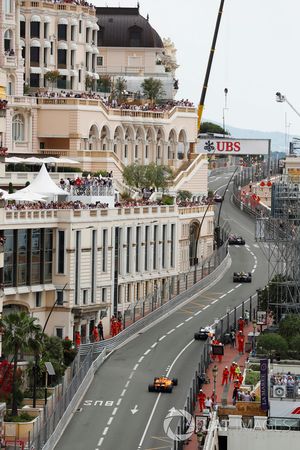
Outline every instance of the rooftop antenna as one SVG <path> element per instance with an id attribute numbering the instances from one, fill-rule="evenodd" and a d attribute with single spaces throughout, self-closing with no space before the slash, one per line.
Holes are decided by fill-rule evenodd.
<path id="1" fill-rule="evenodd" d="M 137 9 L 139 10 L 140 7 L 140 3 L 138 1 L 137 3 Z"/>
<path id="2" fill-rule="evenodd" d="M 147 20 L 149 23 L 149 14 L 147 14 Z"/>

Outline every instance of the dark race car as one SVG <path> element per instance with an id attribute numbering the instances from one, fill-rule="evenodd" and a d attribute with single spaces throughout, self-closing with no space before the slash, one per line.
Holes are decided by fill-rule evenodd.
<path id="1" fill-rule="evenodd" d="M 234 272 L 233 277 L 233 282 L 238 282 L 243 283 L 241 282 L 247 283 L 251 283 L 252 281 L 252 274 L 249 272 Z"/>
<path id="2" fill-rule="evenodd" d="M 228 239 L 228 244 L 231 245 L 245 245 L 245 240 L 241 236 L 231 235 L 230 235 Z"/>
<path id="3" fill-rule="evenodd" d="M 222 203 L 223 201 L 223 196 L 219 195 L 220 194 L 215 194 L 213 198 L 214 202 L 218 203 Z"/>
<path id="4" fill-rule="evenodd" d="M 197 340 L 207 340 L 207 338 L 213 336 L 214 334 L 214 330 L 211 329 L 213 328 L 207 327 L 201 327 L 199 331 L 195 333 L 194 334 L 194 339 Z"/>
<path id="5" fill-rule="evenodd" d="M 161 376 L 163 377 L 155 377 L 153 383 L 148 385 L 148 392 L 153 392 L 172 393 L 173 387 L 178 385 L 178 380 L 175 378 L 171 379 L 167 377 Z"/>

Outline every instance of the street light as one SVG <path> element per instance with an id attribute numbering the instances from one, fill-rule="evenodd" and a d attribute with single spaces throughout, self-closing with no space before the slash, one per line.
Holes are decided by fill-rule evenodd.
<path id="1" fill-rule="evenodd" d="M 212 369 L 214 385 L 213 390 L 214 400 L 214 404 L 216 401 L 216 383 L 218 371 L 218 369 L 216 365 L 214 365 L 213 369 Z"/>

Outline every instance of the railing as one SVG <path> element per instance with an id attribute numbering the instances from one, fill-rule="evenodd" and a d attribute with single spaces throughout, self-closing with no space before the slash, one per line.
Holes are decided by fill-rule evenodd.
<path id="1" fill-rule="evenodd" d="M 95 373 L 103 363 L 106 355 L 104 350 L 95 360 L 93 359 L 92 350 L 85 357 L 82 363 L 80 364 L 79 354 L 73 366 L 75 373 L 70 383 L 63 383 L 63 390 L 62 394 L 54 408 L 50 410 L 47 405 L 44 408 L 43 423 L 39 431 L 36 436 L 28 436 L 27 448 L 37 450 L 52 450 L 58 442 L 62 432 L 72 417 L 72 415 L 80 400 L 92 381 Z"/>
<path id="2" fill-rule="evenodd" d="M 130 304 L 127 309 L 123 314 L 123 331 L 116 336 L 101 342 L 82 344 L 80 347 L 80 353 L 85 356 L 92 348 L 94 353 L 100 353 L 104 348 L 108 351 L 112 351 L 137 333 L 157 320 L 161 319 L 183 305 L 188 302 L 190 297 L 195 293 L 209 285 L 213 279 L 216 279 L 221 276 L 227 264 L 227 244 L 219 249 L 209 258 L 197 266 L 194 266 L 187 272 L 167 278 L 164 284 L 153 293 L 145 297 L 140 299 L 134 304 Z M 130 321 L 132 325 L 126 326 L 126 321 Z"/>
<path id="3" fill-rule="evenodd" d="M 176 113 L 195 113 L 195 108 L 193 107 L 175 106 L 171 109 L 166 111 L 147 111 L 126 109 L 116 108 L 107 107 L 102 100 L 98 99 L 78 98 L 71 98 L 67 97 L 63 98 L 57 97 L 59 98 L 37 97 L 38 104 L 43 105 L 62 105 L 93 106 L 98 107 L 104 110 L 108 115 L 133 117 L 155 119 L 169 119 Z"/>
<path id="4" fill-rule="evenodd" d="M 114 196 L 114 189 L 112 186 L 110 187 L 98 185 L 82 186 L 70 185 L 64 186 L 62 186 L 62 189 L 69 193 L 72 196 Z"/>
<path id="5" fill-rule="evenodd" d="M 77 5 L 76 3 L 62 3 L 64 2 L 57 3 L 49 1 L 45 1 L 35 0 L 36 1 L 28 0 L 22 0 L 21 3 L 21 7 L 24 8 L 37 8 L 57 10 L 62 10 L 72 12 L 84 12 L 89 14 L 95 16 L 96 12 L 95 7 Z"/>
<path id="6" fill-rule="evenodd" d="M 211 324 L 215 330 L 215 337 L 221 342 L 225 344 L 229 343 L 229 333 L 231 329 L 237 329 L 238 321 L 238 317 L 244 317 L 244 313 L 247 307 L 249 314 L 249 321 L 256 317 L 257 299 L 257 294 L 254 294 L 244 301 L 239 305 L 226 313 L 226 314 L 213 324 Z M 198 393 L 202 385 L 205 378 L 205 374 L 209 364 L 210 364 L 209 349 L 210 347 L 207 340 L 200 352 L 200 356 L 198 362 L 198 366 L 188 391 L 184 408 L 188 413 L 192 415 L 194 414 Z M 178 424 L 176 434 L 179 435 L 184 435 L 187 430 L 187 425 L 182 416 Z M 174 441 L 173 450 L 184 450 L 185 446 L 188 443 L 184 441 Z M 208 442 L 206 446 L 204 443 L 204 449 L 209 450 Z M 207 437 L 208 441 L 212 439 L 210 433 Z"/>

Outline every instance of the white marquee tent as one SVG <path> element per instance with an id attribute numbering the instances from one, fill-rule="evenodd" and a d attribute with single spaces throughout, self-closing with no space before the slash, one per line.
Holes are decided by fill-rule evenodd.
<path id="1" fill-rule="evenodd" d="M 56 185 L 54 181 L 51 178 L 44 164 L 43 164 L 38 174 L 35 178 L 30 185 L 18 191 L 21 194 L 26 193 L 30 193 L 39 194 L 47 197 L 51 197 L 60 195 L 65 196 L 69 195 L 68 193 Z"/>

